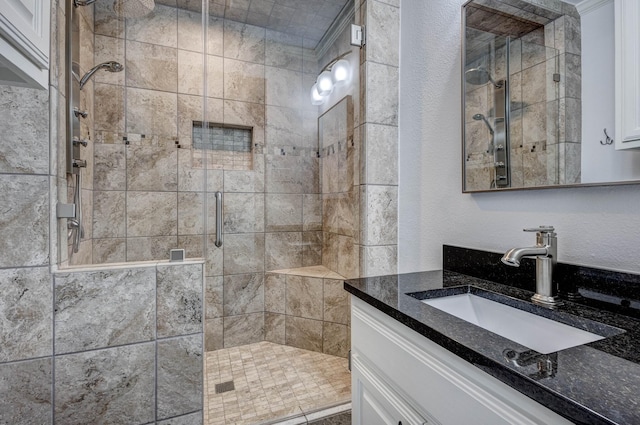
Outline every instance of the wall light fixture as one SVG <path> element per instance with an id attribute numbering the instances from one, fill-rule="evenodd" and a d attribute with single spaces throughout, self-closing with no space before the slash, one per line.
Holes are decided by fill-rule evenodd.
<path id="1" fill-rule="evenodd" d="M 317 78 L 316 82 L 311 89 L 310 97 L 312 105 L 322 105 L 333 91 L 334 87 L 338 87 L 347 84 L 351 78 L 351 68 L 350 64 L 347 60 L 343 59 L 352 52 L 349 51 L 340 55 L 328 63 L 322 70 Z"/>

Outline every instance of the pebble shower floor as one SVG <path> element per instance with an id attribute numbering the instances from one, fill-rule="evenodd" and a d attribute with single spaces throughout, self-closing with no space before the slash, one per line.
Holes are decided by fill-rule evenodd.
<path id="1" fill-rule="evenodd" d="M 207 399 L 205 405 L 205 425 L 249 425 L 267 423 L 283 418 L 299 416 L 326 407 L 349 402 L 351 398 L 351 385 L 347 359 L 268 342 L 261 342 L 248 345 L 223 349 L 206 353 L 206 369 L 205 392 Z M 233 380 L 233 390 L 223 391 L 231 386 Z M 216 384 L 222 392 L 216 394 Z"/>

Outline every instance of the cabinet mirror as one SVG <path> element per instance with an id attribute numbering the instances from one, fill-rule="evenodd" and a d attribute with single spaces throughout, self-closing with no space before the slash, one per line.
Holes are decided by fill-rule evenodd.
<path id="1" fill-rule="evenodd" d="M 596 2 L 547 0 L 472 0 L 463 5 L 462 63 L 463 129 L 463 192 L 470 192 L 621 183 L 630 183 L 640 180 L 640 150 L 615 150 L 614 78 L 615 50 L 614 0 Z"/>

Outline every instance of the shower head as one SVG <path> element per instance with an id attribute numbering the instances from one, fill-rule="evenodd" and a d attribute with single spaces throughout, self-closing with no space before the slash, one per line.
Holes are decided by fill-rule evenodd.
<path id="1" fill-rule="evenodd" d="M 481 120 L 485 123 L 489 130 L 491 135 L 493 136 L 494 135 L 494 131 L 492 127 L 486 118 L 483 114 L 478 113 L 478 114 L 473 115 L 473 117 L 472 118 L 477 121 Z"/>
<path id="2" fill-rule="evenodd" d="M 483 85 L 490 81 L 496 88 L 501 88 L 503 84 L 502 81 L 497 82 L 493 79 L 488 71 L 485 68 L 479 67 L 470 69 L 465 72 L 465 78 L 467 82 L 473 85 Z"/>
<path id="3" fill-rule="evenodd" d="M 114 61 L 108 61 L 95 66 L 86 73 L 81 79 L 79 83 L 79 87 L 81 90 L 84 86 L 95 73 L 96 72 L 101 69 L 104 69 L 109 72 L 120 72 L 124 69 L 123 65 L 118 62 Z"/>

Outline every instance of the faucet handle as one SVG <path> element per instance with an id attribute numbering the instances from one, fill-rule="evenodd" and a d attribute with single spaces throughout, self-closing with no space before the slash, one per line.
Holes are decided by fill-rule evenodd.
<path id="1" fill-rule="evenodd" d="M 553 226 L 543 225 L 540 226 L 536 228 L 527 228 L 523 229 L 523 231 L 528 232 L 550 233 L 554 233 L 555 230 Z"/>

